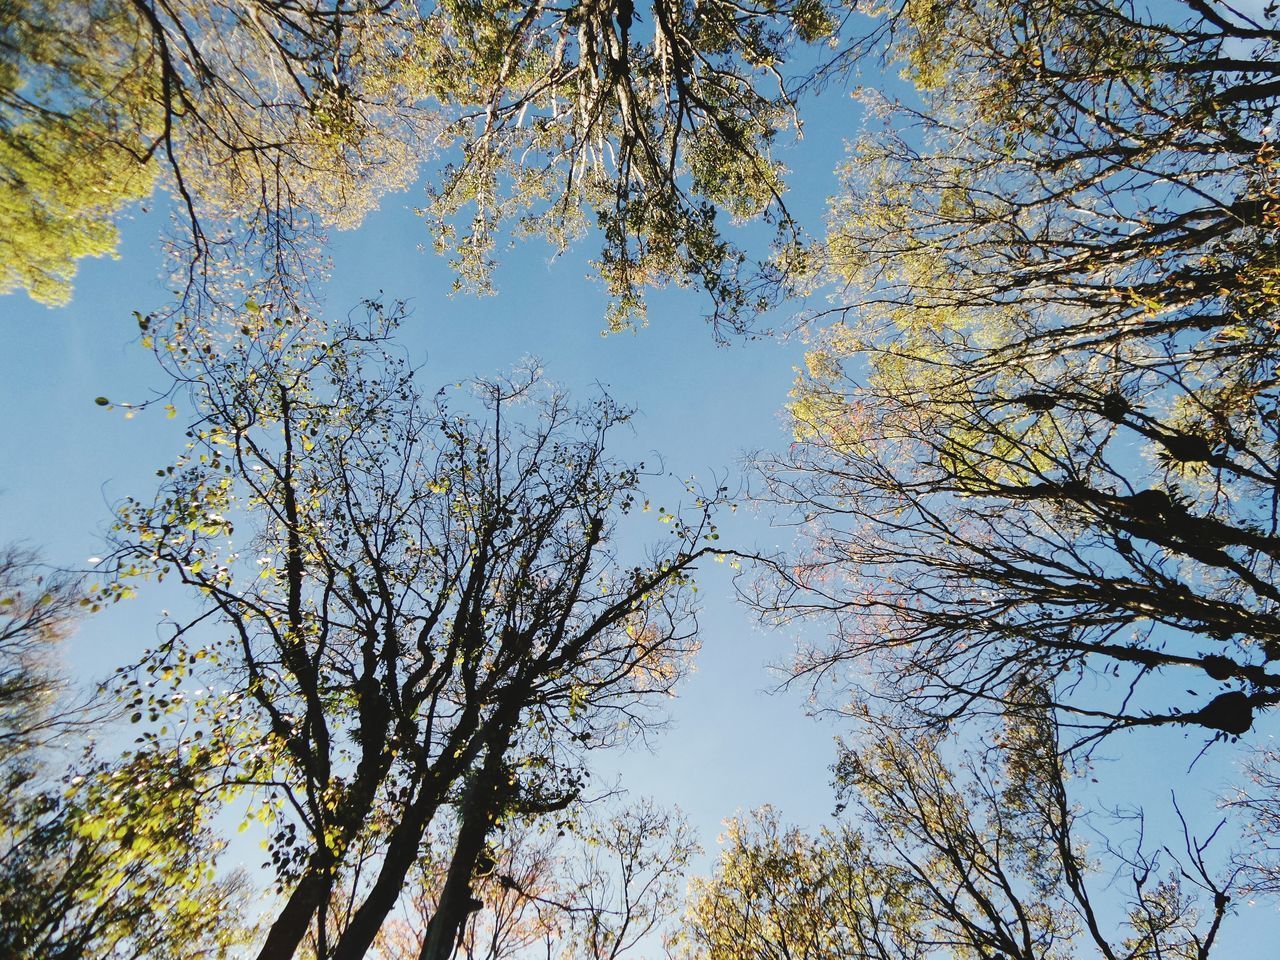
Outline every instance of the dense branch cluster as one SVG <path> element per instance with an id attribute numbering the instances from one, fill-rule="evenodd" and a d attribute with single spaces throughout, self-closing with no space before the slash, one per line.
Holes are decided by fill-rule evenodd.
<path id="1" fill-rule="evenodd" d="M 939 718 L 1004 699 L 1024 681 L 1050 679 L 1098 726 L 1191 722 L 1229 736 L 1247 731 L 1256 713 L 1280 701 L 1277 560 L 1277 411 L 1273 109 L 1279 33 L 1242 15 L 1190 2 L 1172 20 L 1152 19 L 1119 4 L 1087 2 L 907 4 L 890 14 L 891 50 L 922 89 L 922 105 L 885 104 L 888 125 L 857 144 L 846 172 L 848 191 L 834 206 L 829 261 L 853 298 L 811 357 L 792 408 L 800 443 L 793 458 L 769 468 L 772 493 L 813 523 L 812 552 L 764 605 L 832 610 L 841 624 L 835 644 L 803 665 L 818 672 L 849 656 L 910 678 L 889 693 Z M 1082 672 L 1115 676 L 1114 697 L 1072 700 L 1069 691 Z M 1142 682 L 1155 674 L 1180 674 L 1195 687 L 1190 701 L 1177 701 Z"/>

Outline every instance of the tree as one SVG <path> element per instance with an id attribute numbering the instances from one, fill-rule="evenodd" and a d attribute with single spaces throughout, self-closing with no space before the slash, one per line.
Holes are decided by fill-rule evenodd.
<path id="1" fill-rule="evenodd" d="M 60 678 L 51 666 L 85 599 L 76 578 L 42 568 L 31 552 L 9 547 L 0 554 L 0 784 L 7 798 L 0 813 L 0 955 L 18 960 L 52 960 L 223 957 L 247 937 L 243 876 L 215 877 L 208 865 L 217 849 L 197 795 L 173 788 L 191 779 L 179 755 L 142 751 L 105 763 L 87 754 L 79 773 L 60 783 L 50 777 L 49 754 L 55 740 L 63 747 L 91 722 L 102 723 L 102 711 L 67 703 Z"/>
<path id="2" fill-rule="evenodd" d="M 1223 798 L 1223 805 L 1237 813 L 1243 824 L 1246 842 L 1243 846 L 1244 886 L 1248 893 L 1274 896 L 1280 892 L 1280 787 L 1280 756 L 1274 748 L 1256 750 L 1243 765 L 1248 785 Z"/>
<path id="3" fill-rule="evenodd" d="M 712 296 L 715 321 L 737 329 L 778 293 L 792 268 L 788 258 L 801 235 L 783 203 L 783 169 L 768 153 L 779 132 L 798 123 L 796 82 L 805 72 L 788 66 L 792 49 L 824 40 L 838 28 L 839 5 L 803 0 L 764 4 L 653 2 L 644 17 L 631 0 L 579 4 L 565 10 L 515 4 L 497 5 L 476 17 L 470 7 L 441 5 L 428 20 L 433 62 L 447 67 L 434 76 L 433 94 L 458 108 L 461 157 L 433 187 L 430 214 L 439 245 L 455 247 L 462 279 L 486 283 L 497 226 L 513 218 L 518 232 L 547 237 L 559 244 L 591 227 L 604 239 L 601 259 L 595 264 L 613 300 L 609 321 L 615 329 L 643 317 L 645 287 L 694 282 Z M 740 221 L 759 219 L 777 224 L 781 257 L 754 269 L 725 233 L 718 212 Z M 468 206 L 475 215 L 460 231 L 449 219 Z"/>
<path id="4" fill-rule="evenodd" d="M 604 246 L 598 269 L 615 301 L 615 324 L 638 317 L 647 285 L 698 282 L 714 297 L 719 317 L 734 325 L 759 306 L 758 279 L 717 221 L 717 208 L 733 218 L 777 221 L 784 243 L 798 236 L 782 201 L 782 169 L 768 153 L 779 131 L 795 122 L 795 100 L 782 70 L 791 48 L 825 39 L 837 22 L 820 0 L 765 4 L 655 2 L 643 16 L 629 0 L 556 6 L 514 3 L 216 2 L 212 6 L 180 0 L 23 0 L 0 21 L 0 160 L 10 185 L 6 243 L 4 289 L 22 285 L 48 303 L 66 299 L 76 258 L 109 252 L 116 242 L 112 222 L 123 206 L 149 192 L 161 163 L 187 222 L 187 251 L 202 268 L 189 281 L 240 263 L 248 243 L 274 268 L 303 274 L 317 230 L 356 225 L 384 192 L 414 183 L 427 157 L 438 152 L 449 161 L 431 181 L 430 221 L 439 248 L 453 251 L 462 282 L 485 287 L 501 223 L 561 245 L 590 228 L 598 231 Z"/>
<path id="5" fill-rule="evenodd" d="M 17 960 L 178 960 L 182 958 L 228 959 L 253 938 L 249 885 L 243 873 L 218 876 L 210 864 L 223 845 L 214 836 L 207 821 L 208 805 L 201 802 L 182 756 L 158 751 L 143 751 L 110 763 L 91 763 L 65 785 L 35 783 L 28 777 L 6 776 L 6 802 L 0 821 L 0 952 Z"/>
<path id="6" fill-rule="evenodd" d="M 970 753 L 955 767 L 943 762 L 944 741 L 934 736 L 911 737 L 890 729 L 865 751 L 844 751 L 836 767 L 837 782 L 857 807 L 860 827 L 845 823 L 812 836 L 782 826 L 773 810 L 758 810 L 750 820 L 730 820 L 714 875 L 694 885 L 685 930 L 689 955 L 714 960 L 822 960 L 854 956 L 896 960 L 967 957 L 1033 960 L 1094 954 L 1114 960 L 1153 960 L 1157 957 L 1208 958 L 1230 913 L 1237 869 L 1217 878 L 1206 862 L 1206 844 L 1184 836 L 1181 861 L 1168 851 L 1110 850 L 1099 864 L 1080 839 L 1082 817 L 1070 798 L 1070 774 L 1062 767 L 1056 725 L 1046 711 L 1029 720 L 1030 706 L 997 739 L 996 758 Z M 1113 897 L 1120 897 L 1124 912 L 1110 921 Z"/>
<path id="7" fill-rule="evenodd" d="M 68 300 L 78 258 L 111 254 L 118 240 L 114 219 L 132 202 L 150 193 L 155 175 L 142 161 L 146 135 L 157 117 L 148 109 L 146 84 L 137 82 L 145 70 L 130 39 L 129 18 L 107 3 L 50 4 L 40 0 L 16 0 L 0 9 L 0 294 L 23 288 L 37 301 L 55 306 Z M 109 106 L 102 102 L 110 90 Z"/>
<path id="8" fill-rule="evenodd" d="M 843 318 L 825 329 L 792 405 L 798 445 L 793 456 L 768 466 L 772 493 L 813 526 L 810 555 L 783 569 L 778 593 L 760 595 L 764 607 L 835 614 L 835 641 L 801 665 L 820 674 L 849 658 L 874 665 L 889 697 L 939 721 L 1007 701 L 1022 683 L 1051 681 L 1094 736 L 1121 725 L 1193 723 L 1224 737 L 1247 732 L 1257 714 L 1280 701 L 1277 555 L 1276 236 L 1272 115 L 1280 72 L 1274 10 L 1253 19 L 1223 3 L 1186 2 L 1156 14 L 1108 0 L 1000 3 L 962 2 L 897 5 L 885 13 L 883 52 L 916 83 L 920 103 L 883 103 L 884 126 L 868 133 L 850 156 L 846 192 L 836 203 L 829 245 L 831 271 L 847 284 Z M 1084 675 L 1115 678 L 1085 698 L 1077 681 Z"/>
<path id="9" fill-rule="evenodd" d="M 119 689 L 140 721 L 190 711 L 178 748 L 230 791 L 241 790 L 270 829 L 271 860 L 284 901 L 260 947 L 260 958 L 293 956 L 310 929 L 322 957 L 362 958 L 400 897 L 438 819 L 451 811 L 457 829 L 422 957 L 447 958 L 474 903 L 472 883 L 489 838 L 507 818 L 555 812 L 575 805 L 583 786 L 583 752 L 628 740 L 657 718 L 654 701 L 672 691 L 696 645 L 688 576 L 717 536 L 705 501 L 686 520 L 670 513 L 670 544 L 624 564 L 613 545 L 619 523 L 635 502 L 641 469 L 611 461 L 604 453 L 605 437 L 629 416 L 606 396 L 578 408 L 530 374 L 475 385 L 484 418 L 454 413 L 443 390 L 432 405 L 419 396 L 413 374 L 385 343 L 400 314 L 369 304 L 367 321 L 327 331 L 262 319 L 259 337 L 239 337 L 174 359 L 199 413 L 188 452 L 168 469 L 155 502 L 127 501 L 120 506 L 115 579 L 105 590 L 117 594 L 147 573 L 178 575 L 202 603 L 202 613 L 120 677 Z M 354 891 L 359 903 L 333 943 L 327 912 L 336 890 Z M 200 647 L 188 638 L 206 620 L 222 633 Z"/>
<path id="10" fill-rule="evenodd" d="M 612 960 L 644 948 L 645 943 L 658 937 L 675 916 L 685 870 L 699 846 L 680 814 L 672 814 L 647 801 L 611 814 L 579 831 L 583 843 L 564 868 L 568 900 L 561 910 L 566 914 L 563 955 L 584 960 Z"/>
<path id="11" fill-rule="evenodd" d="M 459 932 L 459 953 L 472 960 L 506 960 L 554 941 L 558 934 L 557 914 L 560 904 L 560 856 L 556 834 L 535 824 L 511 822 L 491 838 L 483 858 L 487 871 L 478 870 L 472 888 L 483 906 L 470 914 Z M 422 856 L 398 909 L 380 931 L 372 955 L 387 960 L 418 960 L 448 867 L 448 843 L 432 842 L 431 847 L 441 853 Z"/>
<path id="12" fill-rule="evenodd" d="M 74 712 L 62 712 L 54 709 L 61 681 L 50 663 L 75 620 L 81 597 L 74 578 L 42 568 L 35 553 L 12 546 L 0 549 L 0 768 L 24 767 L 28 758 L 56 732 L 75 722 Z"/>
<path id="13" fill-rule="evenodd" d="M 683 818 L 645 801 L 597 812 L 589 806 L 571 821 L 561 821 L 557 832 L 529 824 L 515 824 L 494 840 L 489 870 L 476 878 L 475 893 L 482 903 L 459 932 L 459 953 L 469 960 L 514 960 L 535 955 L 607 960 L 632 953 L 677 916 L 684 871 L 697 846 Z M 418 960 L 444 873 L 439 868 L 426 872 L 407 901 L 404 921 L 387 926 L 380 937 L 378 955 L 389 960 Z"/>
<path id="14" fill-rule="evenodd" d="M 186 222 L 189 281 L 197 280 L 196 265 L 216 269 L 241 259 L 256 245 L 267 262 L 302 270 L 309 243 L 301 238 L 323 227 L 355 224 L 386 190 L 405 186 L 416 177 L 415 153 L 427 138 L 424 116 L 386 70 L 413 29 L 412 5 L 151 2 L 147 0 L 81 0 L 75 3 L 23 0 L 7 6 L 0 27 L 0 163 L 7 185 L 4 290 L 23 285 L 38 299 L 53 304 L 67 300 L 77 258 L 112 252 L 116 243 L 115 221 L 122 209 L 163 182 L 173 190 Z"/>

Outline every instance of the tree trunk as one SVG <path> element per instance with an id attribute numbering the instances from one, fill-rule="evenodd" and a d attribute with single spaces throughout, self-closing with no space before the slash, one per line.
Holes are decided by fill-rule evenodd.
<path id="1" fill-rule="evenodd" d="M 459 931 L 470 913 L 477 909 L 472 896 L 471 882 L 475 867 L 496 817 L 508 784 L 504 782 L 505 756 L 510 737 L 509 731 L 503 730 L 496 744 L 491 744 L 485 763 L 465 797 L 461 823 L 455 848 L 437 906 L 429 924 L 419 960 L 449 960 L 456 949 Z"/>
<path id="2" fill-rule="evenodd" d="M 386 916 L 393 908 L 403 889 L 407 875 L 418 858 L 423 837 L 439 806 L 438 800 L 433 796 L 424 795 L 407 812 L 405 817 L 393 830 L 389 838 L 387 852 L 374 885 L 341 935 L 332 953 L 332 960 L 361 960 L 370 948 Z"/>
<path id="3" fill-rule="evenodd" d="M 271 926 L 256 960 L 292 960 L 306 932 L 317 909 L 329 892 L 328 870 L 314 859 Z"/>

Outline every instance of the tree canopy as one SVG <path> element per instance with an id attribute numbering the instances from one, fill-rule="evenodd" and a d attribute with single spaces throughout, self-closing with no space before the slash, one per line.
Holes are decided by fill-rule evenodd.
<path id="1" fill-rule="evenodd" d="M 288 259 L 299 273 L 316 230 L 356 225 L 386 191 L 407 187 L 429 170 L 427 216 L 433 246 L 452 253 L 461 284 L 487 288 L 495 241 L 507 228 L 560 246 L 591 230 L 603 244 L 596 268 L 613 300 L 614 327 L 641 318 L 646 287 L 695 282 L 710 294 L 717 319 L 738 327 L 765 302 L 780 267 L 751 266 L 724 229 L 724 219 L 773 221 L 782 247 L 795 244 L 800 234 L 783 204 L 783 170 L 769 152 L 779 132 L 798 123 L 788 61 L 794 51 L 830 36 L 838 22 L 821 0 L 766 4 L 659 2 L 641 10 L 626 2 L 555 5 L 508 3 L 193 3 L 145 0 L 22 1 L 0 21 L 0 115 L 7 186 L 4 290 L 22 287 L 49 304 L 66 300 L 77 258 L 111 252 L 116 242 L 114 221 L 125 206 L 164 182 L 178 201 L 189 281 L 254 249 L 276 270 Z"/>
<path id="2" fill-rule="evenodd" d="M 765 606 L 833 611 L 839 624 L 833 644 L 803 666 L 814 671 L 847 657 L 878 664 L 895 697 L 937 719 L 1005 700 L 1023 681 L 1049 681 L 1097 732 L 1119 725 L 1196 724 L 1223 735 L 1240 734 L 1280 698 L 1276 625 L 1277 472 L 1272 114 L 1280 32 L 1225 5 L 1191 2 L 1145 12 L 1122 2 L 905 3 L 883 11 L 887 56 L 914 81 L 919 101 L 880 101 L 882 119 L 854 145 L 832 214 L 827 263 L 844 285 L 839 320 L 822 333 L 791 405 L 799 445 L 793 457 L 767 467 L 773 494 L 814 525 L 811 549 Z M 1113 697 L 1071 698 L 1073 680 L 1086 673 L 1116 677 Z M 1185 685 L 1147 683 L 1166 674 L 1190 681 L 1189 696 L 1169 694 Z"/>
<path id="3" fill-rule="evenodd" d="M 221 847 L 207 821 L 207 807 L 189 787 L 189 771 L 178 753 L 144 750 L 103 761 L 89 749 L 64 777 L 54 762 L 54 744 L 66 749 L 70 738 L 84 742 L 85 730 L 104 719 L 101 707 L 68 700 L 65 680 L 51 664 L 88 600 L 76 580 L 43 567 L 32 553 L 10 546 L 0 553 L 0 783 L 6 795 L 0 825 L 0 952 L 17 960 L 67 960 L 200 957 L 223 958 L 248 941 L 253 931 L 245 918 L 247 885 L 242 874 L 217 874 L 210 863 Z"/>

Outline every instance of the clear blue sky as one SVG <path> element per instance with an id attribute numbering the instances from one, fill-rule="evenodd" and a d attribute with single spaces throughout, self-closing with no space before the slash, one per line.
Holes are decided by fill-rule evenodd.
<path id="1" fill-rule="evenodd" d="M 590 242 L 557 259 L 534 243 L 507 252 L 494 298 L 448 297 L 452 278 L 443 260 L 418 249 L 428 239 L 424 223 L 411 212 L 421 193 L 391 195 L 359 230 L 334 236 L 335 271 L 327 299 L 336 313 L 377 292 L 411 301 L 414 312 L 402 337 L 427 386 L 508 369 L 527 355 L 540 356 L 549 377 L 582 394 L 599 381 L 619 400 L 640 408 L 634 434 L 613 449 L 621 457 L 651 459 L 656 451 L 675 476 L 737 474 L 743 452 L 788 443 L 782 409 L 803 344 L 763 340 L 718 347 L 700 316 L 705 306 L 696 293 L 677 291 L 653 296 L 650 327 L 632 335 L 600 336 L 604 301 L 599 287 L 587 279 Z M 182 422 L 151 411 L 131 420 L 93 405 L 96 395 L 127 401 L 162 383 L 148 352 L 138 348 L 132 310 L 146 310 L 165 301 L 156 242 L 161 215 L 149 213 L 126 223 L 119 259 L 84 263 L 71 305 L 52 311 L 14 295 L 0 301 L 5 348 L 0 364 L 0 407 L 5 413 L 4 457 L 0 457 L 0 542 L 24 539 L 58 563 L 76 565 L 100 551 L 111 500 L 152 490 L 155 470 L 170 462 L 182 443 Z M 778 679 L 765 664 L 787 660 L 794 635 L 765 634 L 733 600 L 726 568 L 710 564 L 703 582 L 703 649 L 697 671 L 673 706 L 673 729 L 656 741 L 655 753 L 634 752 L 616 763 L 625 787 L 683 807 L 711 850 L 722 818 L 764 802 L 774 803 L 790 819 L 816 826 L 834 805 L 828 782 L 835 726 L 805 718 L 800 694 L 767 695 Z M 1118 802 L 1152 801 L 1156 817 L 1172 786 L 1200 823 L 1212 814 L 1213 799 L 1232 777 L 1232 752 L 1218 749 L 1189 775 L 1183 773 L 1202 740 L 1165 731 L 1114 741 L 1108 752 L 1125 760 L 1100 771 L 1108 799 Z M 794 168 L 792 206 L 817 231 L 845 139 L 857 130 L 859 111 L 848 97 L 829 93 L 810 117 L 805 143 L 787 150 L 783 159 Z M 89 620 L 67 652 L 69 668 L 82 678 L 98 677 L 153 640 L 158 610 L 184 602 L 167 586 Z M 786 542 L 786 532 L 742 511 L 723 530 L 726 541 L 768 549 Z M 1275 930 L 1273 913 L 1256 910 L 1237 924 L 1261 943 L 1264 929 Z M 784 325 L 794 306 L 772 318 Z"/>

